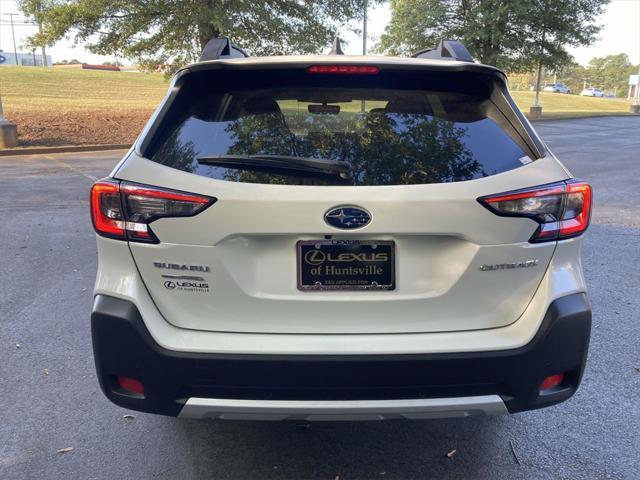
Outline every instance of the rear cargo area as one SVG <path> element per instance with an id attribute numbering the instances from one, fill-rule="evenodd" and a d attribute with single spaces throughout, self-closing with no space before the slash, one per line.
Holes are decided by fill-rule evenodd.
<path id="1" fill-rule="evenodd" d="M 166 187 L 216 198 L 214 205 L 189 218 L 161 218 L 149 224 L 159 244 L 130 242 L 131 252 L 152 299 L 167 321 L 178 327 L 203 331 L 291 334 L 354 334 L 465 331 L 501 327 L 516 321 L 531 300 L 553 255 L 556 242 L 534 244 L 527 242 L 539 224 L 530 219 L 497 216 L 478 203 L 478 197 L 563 180 L 567 174 L 553 158 L 541 158 L 537 144 L 511 110 L 500 76 L 421 69 L 413 71 L 382 65 L 358 75 L 319 75 L 309 67 L 275 66 L 258 73 L 229 64 L 184 76 L 172 103 L 155 126 L 143 152 L 133 153 L 115 175 L 119 180 Z M 353 224 L 347 215 L 364 215 Z"/>

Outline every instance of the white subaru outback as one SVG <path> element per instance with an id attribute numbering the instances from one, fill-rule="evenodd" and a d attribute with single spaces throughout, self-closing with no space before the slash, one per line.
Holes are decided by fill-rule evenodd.
<path id="1" fill-rule="evenodd" d="M 419 418 L 511 413 L 553 405 L 569 398 L 579 386 L 587 354 L 591 323 L 580 254 L 583 233 L 589 225 L 592 195 L 589 184 L 574 179 L 538 137 L 511 99 L 503 71 L 474 62 L 460 43 L 443 41 L 437 49 L 421 52 L 414 58 L 356 57 L 342 55 L 247 58 L 230 43 L 213 44 L 218 53 L 177 72 L 165 98 L 130 151 L 107 178 L 91 187 L 91 215 L 97 235 L 99 262 L 91 324 L 97 373 L 104 393 L 114 404 L 140 411 L 183 417 L 239 419 L 300 419 L 313 420 Z"/>

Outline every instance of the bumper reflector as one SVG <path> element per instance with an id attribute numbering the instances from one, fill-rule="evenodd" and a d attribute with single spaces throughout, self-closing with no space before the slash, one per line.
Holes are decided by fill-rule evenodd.
<path id="1" fill-rule="evenodd" d="M 564 379 L 564 373 L 558 373 L 560 374 L 555 374 L 547 377 L 543 380 L 540 386 L 540 390 L 543 391 L 551 389 L 556 387 L 562 383 Z"/>
<path id="2" fill-rule="evenodd" d="M 142 383 L 138 380 L 121 376 L 117 376 L 117 382 L 120 387 L 126 391 L 137 394 L 142 395 L 144 394 L 144 387 Z"/>

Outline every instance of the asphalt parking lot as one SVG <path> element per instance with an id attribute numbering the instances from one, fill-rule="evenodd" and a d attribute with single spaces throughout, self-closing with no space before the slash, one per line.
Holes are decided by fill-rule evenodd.
<path id="1" fill-rule="evenodd" d="M 93 180 L 106 175 L 124 152 L 79 153 L 0 158 L 0 479 L 147 479 L 255 478 L 294 479 L 418 478 L 501 479 L 640 479 L 640 150 L 640 118 L 627 117 L 536 123 L 539 133 L 576 176 L 589 180 L 595 188 L 596 205 L 592 224 L 585 241 L 584 262 L 594 313 L 594 325 L 589 361 L 581 390 L 568 402 L 547 409 L 503 417 L 380 423 L 316 423 L 309 427 L 286 423 L 189 421 L 126 411 L 109 403 L 101 393 L 94 372 L 89 325 L 96 260 L 95 240 L 88 212 L 87 192 Z"/>

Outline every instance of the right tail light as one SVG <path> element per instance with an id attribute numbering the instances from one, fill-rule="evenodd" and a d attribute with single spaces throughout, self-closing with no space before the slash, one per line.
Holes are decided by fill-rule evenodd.
<path id="1" fill-rule="evenodd" d="M 567 181 L 477 198 L 481 204 L 494 213 L 501 216 L 520 217 L 527 217 L 533 219 L 540 225 L 529 241 L 533 243 L 570 238 L 582 234 L 587 228 L 590 222 L 592 203 L 592 189 L 588 183 L 574 179 Z"/>

